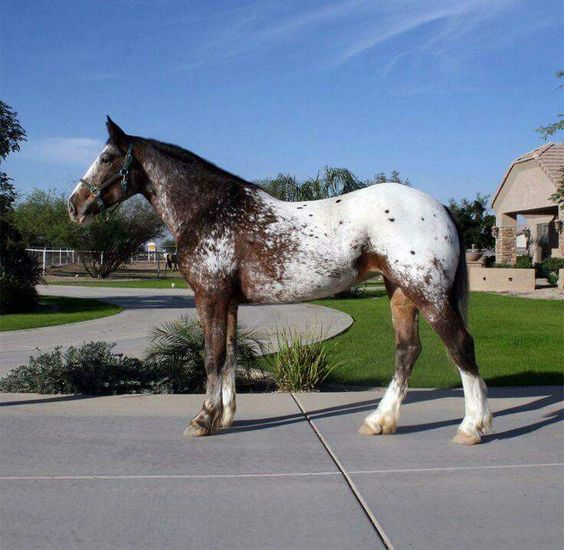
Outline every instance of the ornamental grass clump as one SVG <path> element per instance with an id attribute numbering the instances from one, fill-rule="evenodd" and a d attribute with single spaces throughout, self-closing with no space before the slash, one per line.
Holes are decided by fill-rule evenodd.
<path id="1" fill-rule="evenodd" d="M 204 391 L 206 379 L 204 333 L 199 320 L 183 315 L 180 319 L 165 323 L 152 331 L 151 342 L 146 352 L 145 362 L 153 366 L 160 374 L 160 387 L 162 393 L 183 393 Z M 239 371 L 245 371 L 256 367 L 256 358 L 263 352 L 263 346 L 254 331 L 239 325 L 237 332 L 237 366 Z"/>
<path id="2" fill-rule="evenodd" d="M 321 384 L 339 365 L 331 359 L 333 342 L 316 341 L 314 329 L 306 333 L 301 333 L 294 328 L 288 327 L 277 332 L 278 351 L 265 358 L 266 368 L 271 372 L 279 391 L 292 392 L 297 391 L 304 392 L 318 389 Z"/>

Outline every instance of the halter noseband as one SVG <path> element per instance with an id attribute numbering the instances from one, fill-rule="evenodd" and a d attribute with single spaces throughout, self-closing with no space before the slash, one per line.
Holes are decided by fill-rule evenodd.
<path id="1" fill-rule="evenodd" d="M 120 186 L 121 186 L 123 197 L 125 197 L 127 191 L 129 180 L 129 173 L 133 158 L 132 151 L 132 144 L 130 144 L 127 151 L 122 167 L 118 173 L 105 180 L 99 187 L 82 179 L 79 180 L 81 184 L 86 185 L 91 193 L 94 197 L 100 211 L 104 210 L 107 208 L 101 196 L 102 192 L 116 181 L 121 178 Z"/>

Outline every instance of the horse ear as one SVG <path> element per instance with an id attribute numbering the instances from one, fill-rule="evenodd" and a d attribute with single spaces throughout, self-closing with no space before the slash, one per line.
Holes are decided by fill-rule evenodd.
<path id="1" fill-rule="evenodd" d="M 109 137 L 111 141 L 118 145 L 123 144 L 125 140 L 126 136 L 125 132 L 108 116 L 107 117 L 106 126 L 108 131 Z"/>

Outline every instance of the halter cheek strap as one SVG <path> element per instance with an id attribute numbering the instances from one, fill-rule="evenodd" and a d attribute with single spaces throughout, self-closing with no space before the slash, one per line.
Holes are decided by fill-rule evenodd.
<path id="1" fill-rule="evenodd" d="M 130 168 L 133 160 L 132 149 L 132 144 L 130 144 L 127 151 L 122 167 L 118 173 L 105 180 L 99 187 L 95 186 L 94 184 L 83 179 L 80 179 L 80 183 L 86 186 L 94 197 L 100 211 L 107 209 L 107 208 L 101 196 L 103 191 L 119 179 L 121 179 L 120 184 L 122 191 L 122 201 L 124 200 L 128 189 Z"/>

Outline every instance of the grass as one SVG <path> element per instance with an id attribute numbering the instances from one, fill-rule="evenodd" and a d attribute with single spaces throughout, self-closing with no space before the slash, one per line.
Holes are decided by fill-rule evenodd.
<path id="1" fill-rule="evenodd" d="M 562 349 L 564 318 L 564 302 L 521 298 L 483 293 L 472 293 L 469 306 L 470 329 L 475 339 L 477 357 L 481 374 L 490 386 L 561 384 L 563 380 L 564 355 Z M 333 359 L 341 365 L 328 377 L 327 382 L 355 385 L 378 386 L 387 385 L 393 373 L 395 358 L 394 337 L 388 300 L 384 291 L 370 297 L 357 299 L 326 299 L 315 302 L 347 313 L 356 321 L 348 331 L 336 337 Z M 425 321 L 420 320 L 420 331 L 423 350 L 415 366 L 410 382 L 411 387 L 447 387 L 460 386 L 460 377 L 446 353 L 445 347 Z"/>
<path id="2" fill-rule="evenodd" d="M 79 286 L 102 287 L 133 288 L 171 288 L 171 284 L 174 283 L 176 288 L 188 288 L 186 281 L 180 277 L 176 278 L 156 279 L 157 278 L 148 279 L 126 280 L 126 281 L 111 279 L 102 279 L 70 278 L 66 281 L 61 280 L 48 282 L 49 285 L 64 285 Z"/>
<path id="3" fill-rule="evenodd" d="M 294 327 L 288 327 L 277 332 L 278 351 L 272 354 L 267 355 L 262 362 L 264 368 L 272 373 L 277 387 L 281 391 L 287 392 L 302 391 L 313 391 L 323 382 L 338 365 L 330 359 L 333 342 L 315 341 L 315 327 L 308 333 L 301 333 Z"/>
<path id="4" fill-rule="evenodd" d="M 122 311 L 121 307 L 108 303 L 91 299 L 86 299 L 50 296 L 40 298 L 40 306 L 38 310 L 30 313 L 9 314 L 0 316 L 0 331 L 9 331 L 65 324 L 95 319 L 113 315 Z"/>

